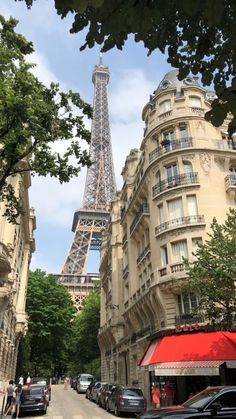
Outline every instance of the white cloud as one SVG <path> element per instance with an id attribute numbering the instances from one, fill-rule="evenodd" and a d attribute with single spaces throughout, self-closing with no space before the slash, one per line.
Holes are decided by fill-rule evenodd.
<path id="1" fill-rule="evenodd" d="M 145 76 L 144 72 L 141 69 L 123 70 L 119 76 L 119 80 L 114 91 L 112 91 L 109 96 L 110 106 L 110 114 L 112 119 L 125 122 L 129 122 L 135 120 L 141 120 L 141 114 L 143 106 L 148 102 L 149 96 L 152 91 L 155 84 L 149 81 Z"/>
<path id="2" fill-rule="evenodd" d="M 146 78 L 145 73 L 140 69 L 135 69 L 131 70 L 125 70 L 121 72 L 115 88 L 109 95 L 109 109 L 111 117 L 111 132 L 113 152 L 114 163 L 118 189 L 122 188 L 122 181 L 121 172 L 125 162 L 126 157 L 132 148 L 139 148 L 143 138 L 143 129 L 144 125 L 141 116 L 144 105 L 148 102 L 150 93 L 152 92 L 155 86 L 155 82 L 152 82 Z"/>
<path id="3" fill-rule="evenodd" d="M 66 89 L 63 87 L 63 83 L 58 80 L 56 76 L 50 68 L 50 66 L 46 57 L 43 53 L 39 51 L 35 52 L 28 56 L 28 61 L 37 65 L 35 67 L 31 69 L 31 72 L 42 82 L 46 85 L 49 86 L 51 82 L 59 82 L 62 89 Z"/>

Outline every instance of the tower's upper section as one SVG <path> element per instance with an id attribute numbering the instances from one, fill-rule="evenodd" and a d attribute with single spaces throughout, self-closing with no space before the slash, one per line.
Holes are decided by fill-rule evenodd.
<path id="1" fill-rule="evenodd" d="M 116 185 L 114 171 L 109 121 L 109 119 L 107 88 L 110 73 L 108 67 L 103 64 L 101 55 L 99 64 L 95 66 L 92 79 L 94 87 L 93 118 L 91 132 L 90 157 L 93 164 L 88 168 L 82 208 L 92 210 L 109 211 L 111 201 L 116 191 Z"/>
<path id="2" fill-rule="evenodd" d="M 95 65 L 95 66 L 92 77 L 92 81 L 94 84 L 98 81 L 106 81 L 107 85 L 108 84 L 110 75 L 109 68 L 103 64 L 102 55 L 101 53 L 100 56 L 99 65 Z"/>

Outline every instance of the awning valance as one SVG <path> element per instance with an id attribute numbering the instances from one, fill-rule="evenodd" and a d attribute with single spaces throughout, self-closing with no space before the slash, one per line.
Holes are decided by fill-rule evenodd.
<path id="1" fill-rule="evenodd" d="M 219 367 L 223 362 L 236 360 L 236 332 L 220 331 L 216 332 L 203 332 L 189 333 L 178 335 L 165 336 L 151 342 L 149 346 L 145 351 L 139 363 L 140 366 L 146 367 L 150 370 L 155 370 L 156 375 L 219 375 Z"/>

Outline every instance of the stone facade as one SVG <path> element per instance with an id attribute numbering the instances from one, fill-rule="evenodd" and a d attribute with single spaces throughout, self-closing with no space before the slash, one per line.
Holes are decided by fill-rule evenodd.
<path id="1" fill-rule="evenodd" d="M 177 78 L 177 71 L 173 70 L 166 75 L 142 111 L 145 124 L 143 140 L 139 150 L 132 150 L 127 158 L 122 172 L 124 183 L 121 191 L 113 202 L 109 229 L 104 233 L 101 255 L 100 274 L 102 286 L 101 311 L 101 325 L 98 338 L 101 351 L 102 367 L 102 380 L 140 386 L 149 399 L 149 371 L 136 366 L 148 343 L 148 336 L 161 331 L 170 330 L 174 331 L 177 325 L 185 324 L 191 317 L 191 312 L 197 302 L 197 295 L 183 295 L 174 280 L 186 278 L 182 257 L 193 258 L 192 252 L 196 250 L 198 243 L 205 240 L 214 215 L 220 223 L 224 221 L 229 208 L 235 206 L 236 192 L 236 150 L 232 141 L 227 139 L 227 123 L 217 129 L 204 119 L 205 112 L 209 110 L 214 94 L 206 91 L 199 85 L 196 78 L 188 77 L 180 83 Z"/>
<path id="2" fill-rule="evenodd" d="M 36 228 L 35 221 L 34 209 L 29 207 L 28 190 L 31 184 L 29 172 L 26 172 L 22 175 L 17 175 L 10 180 L 15 189 L 17 196 L 20 196 L 23 206 L 24 214 L 19 217 L 17 225 L 10 224 L 3 215 L 5 211 L 5 205 L 1 202 L 0 209 L 0 215 L 1 219 L 0 228 L 0 383 L 1 385 L 10 379 L 14 379 L 15 376 L 18 348 L 21 337 L 26 333 L 27 327 L 27 315 L 25 311 L 28 273 L 32 253 L 35 249 L 35 244 L 32 231 Z"/>

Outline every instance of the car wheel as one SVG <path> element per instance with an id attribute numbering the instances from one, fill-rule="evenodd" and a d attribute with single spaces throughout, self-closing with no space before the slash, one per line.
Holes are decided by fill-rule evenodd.
<path id="1" fill-rule="evenodd" d="M 46 415 L 47 411 L 47 405 L 46 405 L 43 411 L 43 415 Z"/>
<path id="2" fill-rule="evenodd" d="M 114 412 L 116 417 L 120 417 L 120 415 L 121 417 L 120 412 L 117 405 L 115 405 L 115 411 Z"/>

